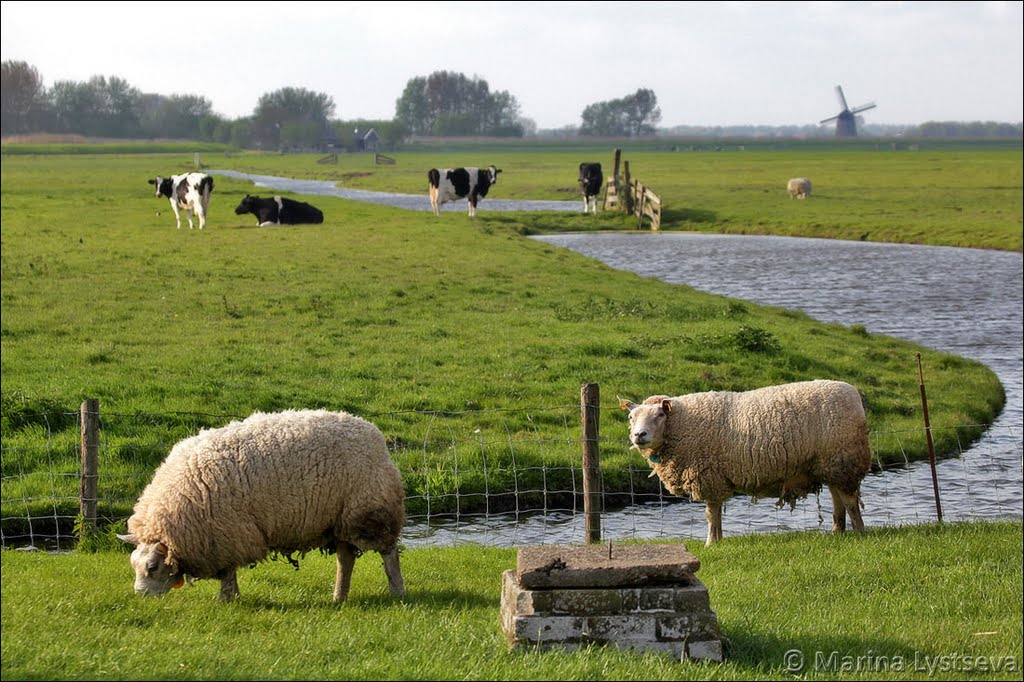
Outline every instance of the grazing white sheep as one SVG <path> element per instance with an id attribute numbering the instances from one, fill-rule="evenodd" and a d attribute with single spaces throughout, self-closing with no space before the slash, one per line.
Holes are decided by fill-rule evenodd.
<path id="1" fill-rule="evenodd" d="M 707 545 L 721 539 L 721 503 L 737 493 L 759 497 L 778 496 L 780 505 L 794 502 L 827 484 L 833 499 L 833 532 L 845 530 L 847 512 L 856 531 L 863 528 L 859 485 L 870 468 L 871 457 L 865 413 L 858 389 L 839 381 L 817 380 L 768 387 L 745 392 L 703 392 L 676 397 L 652 396 L 639 405 L 622 399 L 620 406 L 629 412 L 631 446 L 641 452 L 667 489 L 673 494 L 705 501 L 708 524 Z"/>
<path id="2" fill-rule="evenodd" d="M 811 181 L 806 178 L 793 178 L 788 181 L 787 190 L 791 198 L 805 199 L 811 195 Z"/>
<path id="3" fill-rule="evenodd" d="M 175 445 L 137 502 L 122 540 L 137 545 L 130 559 L 136 573 L 135 592 L 156 596 L 181 585 L 185 578 L 216 578 L 221 580 L 220 598 L 227 601 L 238 596 L 237 568 L 261 561 L 274 552 L 287 555 L 319 548 L 337 552 L 337 569 L 333 601 L 346 600 L 356 555 L 372 549 L 382 554 L 391 594 L 404 594 L 397 544 L 405 520 L 403 487 L 399 471 L 392 462 L 382 432 L 371 423 L 351 414 L 321 410 L 288 411 L 277 413 L 259 413 L 216 429 L 205 430 Z"/>

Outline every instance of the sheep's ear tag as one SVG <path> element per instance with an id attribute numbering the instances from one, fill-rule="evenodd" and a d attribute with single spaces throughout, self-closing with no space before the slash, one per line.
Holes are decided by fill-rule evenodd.
<path id="1" fill-rule="evenodd" d="M 654 454 L 653 454 L 648 457 L 649 461 L 656 464 L 660 463 L 661 459 L 660 455 Z"/>

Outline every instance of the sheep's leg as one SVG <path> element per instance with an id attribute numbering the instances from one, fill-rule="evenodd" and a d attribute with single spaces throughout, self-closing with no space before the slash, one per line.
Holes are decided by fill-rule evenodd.
<path id="1" fill-rule="evenodd" d="M 342 542 L 338 544 L 337 553 L 337 565 L 336 582 L 334 594 L 334 602 L 342 602 L 346 600 L 350 589 L 351 579 L 356 557 L 355 549 L 350 543 Z"/>
<path id="2" fill-rule="evenodd" d="M 706 547 L 722 539 L 721 520 L 721 503 L 708 501 L 706 504 L 706 516 L 708 524 L 708 534 L 706 542 Z"/>
<path id="3" fill-rule="evenodd" d="M 848 506 L 847 497 L 838 487 L 829 485 L 829 490 L 832 498 L 833 516 L 833 520 L 832 533 L 844 532 L 846 528 L 846 513 Z M 851 513 L 851 521 L 853 516 Z"/>
<path id="4" fill-rule="evenodd" d="M 226 602 L 231 601 L 238 597 L 240 594 L 237 581 L 237 570 L 231 570 L 217 575 L 221 581 L 221 587 L 219 595 L 219 599 Z"/>
<path id="5" fill-rule="evenodd" d="M 850 517 L 852 528 L 855 531 L 860 531 L 864 529 L 864 526 L 861 513 L 861 501 L 859 488 L 852 493 L 845 495 L 846 507 Z"/>
<path id="6" fill-rule="evenodd" d="M 397 546 L 389 552 L 382 554 L 385 569 L 391 594 L 395 596 L 400 596 L 406 593 L 403 579 L 401 573 Z"/>

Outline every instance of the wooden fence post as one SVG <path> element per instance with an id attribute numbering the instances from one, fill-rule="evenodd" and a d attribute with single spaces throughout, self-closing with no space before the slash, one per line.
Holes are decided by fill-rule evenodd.
<path id="1" fill-rule="evenodd" d="M 586 542 L 592 544 L 601 542 L 601 488 L 599 438 L 599 410 L 600 400 L 599 385 L 595 383 L 587 383 L 581 387 L 581 418 L 583 434 L 583 457 L 582 462 Z"/>
<path id="2" fill-rule="evenodd" d="M 614 149 L 612 174 L 606 179 L 605 194 L 602 210 L 621 210 L 619 203 L 621 200 L 621 187 L 619 175 L 619 170 L 621 154 L 621 149 Z"/>
<path id="3" fill-rule="evenodd" d="M 627 215 L 632 215 L 634 210 L 634 201 L 629 161 L 623 161 L 623 181 L 621 186 L 623 189 L 623 195 L 624 209 Z"/>
<path id="4" fill-rule="evenodd" d="M 81 437 L 81 466 L 80 509 L 83 521 L 83 530 L 92 530 L 96 529 L 97 506 L 98 457 L 99 451 L 99 399 L 87 399 L 81 404 L 80 413 Z"/>

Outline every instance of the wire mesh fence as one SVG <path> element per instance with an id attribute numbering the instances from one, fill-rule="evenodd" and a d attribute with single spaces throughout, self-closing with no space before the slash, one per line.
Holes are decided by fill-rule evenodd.
<path id="1" fill-rule="evenodd" d="M 407 519 L 402 543 L 411 546 L 475 543 L 504 546 L 585 542 L 581 417 L 579 404 L 536 408 L 455 412 L 409 411 L 364 415 L 382 429 L 405 484 Z M 2 494 L 0 537 L 3 547 L 72 548 L 77 541 L 83 519 L 80 413 L 54 413 L 20 416 L 18 425 L 6 420 L 0 455 Z M 629 450 L 625 421 L 618 409 L 601 410 L 600 466 L 601 522 L 604 539 L 705 539 L 704 505 L 668 494 L 642 458 Z M 123 524 L 152 474 L 175 442 L 206 428 L 222 426 L 238 416 L 197 413 L 126 414 L 104 413 L 100 420 L 94 514 L 100 527 Z M 978 441 L 979 425 L 946 427 L 945 441 L 957 443 L 952 454 L 938 461 L 937 476 L 946 521 L 1022 517 L 1022 447 L 1020 427 L 989 427 Z M 862 485 L 865 524 L 871 526 L 932 522 L 937 518 L 929 463 L 911 460 L 909 452 L 919 452 L 924 429 L 871 434 L 873 451 L 904 452 L 902 460 L 887 464 L 878 461 Z M 831 502 L 827 491 L 801 500 L 792 509 L 738 495 L 726 504 L 723 535 L 831 528 Z"/>

